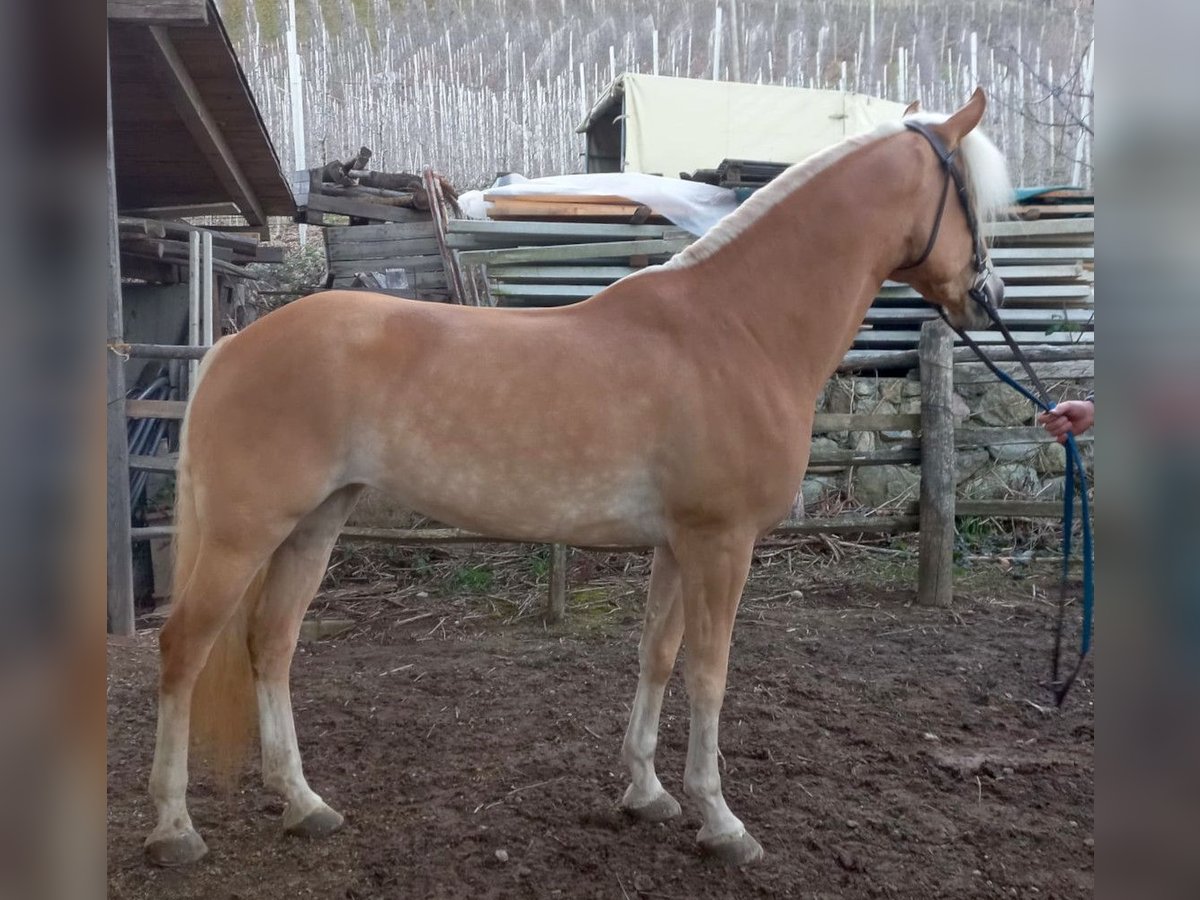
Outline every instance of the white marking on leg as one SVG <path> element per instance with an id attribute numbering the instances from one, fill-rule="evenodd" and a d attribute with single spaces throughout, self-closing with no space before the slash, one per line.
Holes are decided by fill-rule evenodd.
<path id="1" fill-rule="evenodd" d="M 158 819 L 156 826 L 148 838 L 148 842 L 175 838 L 193 828 L 186 806 L 186 792 L 188 776 L 188 754 L 190 695 L 190 688 L 184 698 L 172 693 L 160 693 L 155 753 L 150 779 L 150 793 L 156 807 Z"/>
<path id="2" fill-rule="evenodd" d="M 664 691 L 673 669 L 682 634 L 682 609 L 677 564 L 668 549 L 660 548 L 655 553 L 647 600 L 646 616 L 639 648 L 639 681 L 622 749 L 622 757 L 630 771 L 631 781 L 621 804 L 629 810 L 644 807 L 666 793 L 656 773 L 654 760 Z"/>
<path id="3" fill-rule="evenodd" d="M 257 679 L 256 685 L 262 746 L 262 771 L 265 786 L 283 797 L 287 803 L 283 823 L 285 828 L 298 823 L 316 809 L 324 805 L 323 800 L 309 787 L 304 776 L 295 729 L 288 684 L 285 676 L 281 679 Z"/>
<path id="4" fill-rule="evenodd" d="M 631 782 L 621 802 L 625 807 L 633 809 L 647 805 L 661 795 L 664 789 L 656 774 L 654 758 L 656 749 L 660 715 L 665 685 L 665 681 L 656 684 L 651 682 L 644 672 L 640 677 L 622 750 L 622 758 L 630 770 Z"/>
<path id="5" fill-rule="evenodd" d="M 726 836 L 736 837 L 746 832 L 743 823 L 730 811 L 722 794 L 718 762 L 718 731 L 720 703 L 694 698 L 691 705 L 691 717 L 688 754 L 685 771 L 685 786 L 688 792 L 701 806 L 704 822 L 697 839 L 703 841 Z"/>

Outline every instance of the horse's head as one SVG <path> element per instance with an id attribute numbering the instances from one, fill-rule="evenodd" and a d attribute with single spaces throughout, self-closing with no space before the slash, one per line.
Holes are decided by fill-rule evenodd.
<path id="1" fill-rule="evenodd" d="M 916 152 L 921 169 L 915 196 L 913 225 L 908 240 L 910 261 L 892 273 L 891 278 L 911 285 L 930 302 L 943 307 L 950 322 L 960 328 L 982 328 L 991 325 L 984 303 L 1001 306 L 1005 286 L 993 268 L 979 226 L 1011 203 L 1012 192 L 1003 155 L 977 128 L 987 104 L 983 91 L 977 88 L 968 102 L 950 117 L 921 113 L 916 102 L 905 111 L 906 137 Z"/>

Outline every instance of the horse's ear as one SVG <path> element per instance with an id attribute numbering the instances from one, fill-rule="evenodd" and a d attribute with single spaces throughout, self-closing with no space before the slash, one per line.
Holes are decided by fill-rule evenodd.
<path id="1" fill-rule="evenodd" d="M 981 87 L 977 87 L 965 105 L 936 127 L 949 149 L 954 150 L 964 137 L 974 129 L 982 119 L 987 103 L 986 95 Z"/>
<path id="2" fill-rule="evenodd" d="M 911 102 L 905 109 L 902 114 L 902 119 L 921 111 L 920 103 L 919 99 Z"/>

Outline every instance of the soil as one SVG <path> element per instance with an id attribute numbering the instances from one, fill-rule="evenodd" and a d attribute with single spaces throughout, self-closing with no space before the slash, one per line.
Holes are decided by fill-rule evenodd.
<path id="1" fill-rule="evenodd" d="M 158 870 L 143 864 L 141 844 L 154 819 L 146 788 L 154 739 L 157 660 L 154 627 L 109 645 L 109 896 L 116 898 L 408 898 L 1076 897 L 1093 895 L 1093 716 L 1091 662 L 1060 712 L 1045 689 L 1055 586 L 1051 574 L 1015 577 L 992 563 L 959 575 L 951 611 L 913 607 L 911 557 L 862 554 L 834 563 L 779 550 L 761 552 L 738 615 L 721 736 L 725 797 L 766 849 L 765 859 L 746 869 L 728 869 L 701 857 L 693 844 L 700 817 L 682 789 L 688 709 L 678 666 L 666 698 L 657 760 L 660 778 L 685 807 L 678 819 L 658 826 L 629 823 L 614 806 L 627 781 L 618 754 L 634 687 L 644 559 L 607 578 L 579 554 L 566 624 L 548 629 L 532 614 L 503 617 L 501 610 L 531 606 L 479 583 L 489 560 L 464 556 L 457 580 L 384 584 L 361 592 L 357 607 L 345 590 L 328 592 L 313 606 L 325 615 L 348 609 L 359 625 L 345 635 L 300 645 L 293 671 L 293 694 L 306 772 L 315 789 L 347 817 L 343 831 L 319 842 L 287 837 L 279 829 L 282 803 L 262 790 L 250 769 L 231 796 L 197 775 L 188 794 L 194 821 L 211 849 L 207 858 L 187 870 Z"/>

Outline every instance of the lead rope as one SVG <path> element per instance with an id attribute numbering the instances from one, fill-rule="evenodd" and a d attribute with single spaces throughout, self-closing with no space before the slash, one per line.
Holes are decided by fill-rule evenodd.
<path id="1" fill-rule="evenodd" d="M 1063 551 L 1058 608 L 1052 657 L 1052 677 L 1050 686 L 1055 698 L 1056 706 L 1060 708 L 1080 672 L 1091 647 L 1094 611 L 1094 548 L 1085 467 L 1074 435 L 1069 433 L 1065 444 L 1066 456 L 1063 499 Z M 1081 503 L 1083 572 L 1082 630 L 1079 656 L 1070 672 L 1060 680 L 1060 671 L 1074 515 L 1074 502 L 1077 480 Z M 1023 386 L 988 357 L 979 345 L 962 329 L 950 322 L 942 306 L 936 307 L 939 316 L 1001 381 L 1027 398 L 1043 411 L 1050 412 L 1055 407 L 1044 386 L 992 304 L 984 297 L 972 292 L 972 297 L 985 311 L 1029 377 L 1036 394 Z"/>

